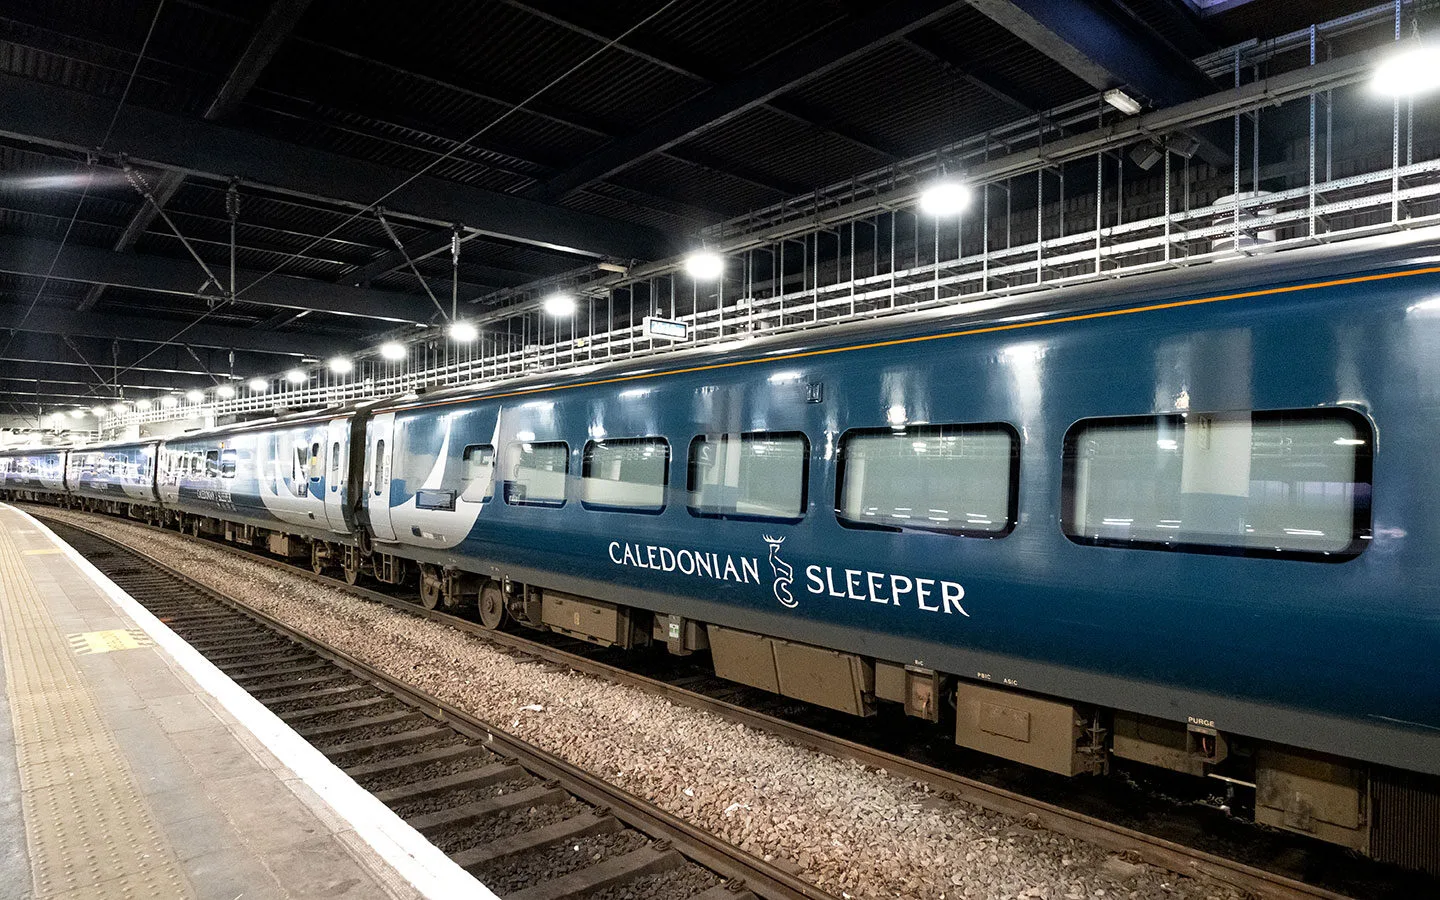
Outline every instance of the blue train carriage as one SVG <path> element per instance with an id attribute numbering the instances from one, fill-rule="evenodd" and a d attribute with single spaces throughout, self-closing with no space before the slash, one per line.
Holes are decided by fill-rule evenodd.
<path id="1" fill-rule="evenodd" d="M 65 462 L 68 448 L 30 448 L 24 449 L 0 450 L 0 484 L 10 499 L 21 500 L 47 501 L 64 500 L 66 495 L 65 474 Z"/>
<path id="2" fill-rule="evenodd" d="M 1188 773 L 1256 780 L 1258 820 L 1384 857 L 1417 828 L 1406 801 L 1440 804 L 1440 671 L 1434 665 L 1440 527 L 1434 435 L 1440 431 L 1440 269 L 1410 251 L 1330 260 L 1297 252 L 1294 267 L 1267 260 L 1159 277 L 1139 285 L 1076 289 L 1070 302 L 867 330 L 794 347 L 792 336 L 656 371 L 617 368 L 379 406 L 368 424 L 364 507 L 379 550 L 419 562 L 428 602 L 452 606 L 479 601 L 481 621 L 496 628 L 508 619 L 622 647 L 658 640 L 679 654 L 709 648 L 720 676 L 864 716 L 885 700 L 932 721 L 953 702 L 958 744 L 1068 775 L 1103 771 L 1114 756 Z"/>
<path id="3" fill-rule="evenodd" d="M 353 457 L 351 434 L 356 411 L 329 411 L 217 428 L 165 440 L 161 447 L 157 489 L 169 523 L 197 535 L 215 536 L 251 546 L 262 546 L 286 558 L 308 557 L 318 572 L 339 564 L 340 549 L 357 543 L 350 484 L 359 464 Z"/>
<path id="4" fill-rule="evenodd" d="M 86 509 L 150 521 L 156 520 L 160 513 L 156 476 L 160 441 L 156 439 L 128 442 L 120 442 L 73 449 L 69 452 L 66 467 L 66 483 L 71 497 Z"/>

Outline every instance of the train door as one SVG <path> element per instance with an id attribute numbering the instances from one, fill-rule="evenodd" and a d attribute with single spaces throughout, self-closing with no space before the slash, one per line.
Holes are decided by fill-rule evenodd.
<path id="1" fill-rule="evenodd" d="M 394 413 L 381 413 L 372 419 L 368 432 L 368 443 L 365 501 L 368 517 L 374 537 L 381 541 L 394 542 L 396 538 L 391 519 L 390 500 L 390 483 L 393 452 Z"/>
<path id="2" fill-rule="evenodd" d="M 349 533 L 344 517 L 345 499 L 348 489 L 349 465 L 349 418 L 337 418 L 329 421 L 327 429 L 327 445 L 324 451 L 326 469 L 324 507 L 329 530 L 336 533 Z"/>

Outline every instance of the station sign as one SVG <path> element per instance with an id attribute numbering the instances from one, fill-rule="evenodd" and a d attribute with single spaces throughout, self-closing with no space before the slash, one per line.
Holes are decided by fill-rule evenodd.
<path id="1" fill-rule="evenodd" d="M 668 320 L 652 316 L 646 316 L 643 321 L 644 327 L 645 337 L 676 341 L 688 340 L 688 324 L 682 321 Z"/>

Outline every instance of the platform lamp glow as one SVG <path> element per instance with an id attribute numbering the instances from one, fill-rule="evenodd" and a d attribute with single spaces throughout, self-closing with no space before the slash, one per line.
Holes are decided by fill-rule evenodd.
<path id="1" fill-rule="evenodd" d="M 268 380 L 257 377 L 251 379 L 247 382 L 247 386 L 250 391 L 254 393 L 263 393 L 268 391 L 269 385 Z"/>
<path id="2" fill-rule="evenodd" d="M 577 306 L 575 298 L 567 293 L 557 291 L 546 296 L 542 301 L 542 307 L 545 313 L 553 317 L 560 318 L 572 317 L 575 313 Z"/>
<path id="3" fill-rule="evenodd" d="M 135 410 L 142 412 L 150 411 L 153 407 L 152 401 L 148 399 L 141 399 L 135 402 Z"/>
<path id="4" fill-rule="evenodd" d="M 216 396 L 220 399 L 232 399 L 236 396 L 236 392 L 233 386 L 227 384 L 217 387 L 216 392 Z"/>
<path id="5" fill-rule="evenodd" d="M 957 216 L 967 208 L 972 200 L 973 192 L 969 185 L 950 177 L 944 177 L 926 187 L 919 197 L 919 207 L 921 211 L 933 217 L 950 217 Z"/>
<path id="6" fill-rule="evenodd" d="M 199 404 L 203 402 L 205 398 L 205 396 L 203 392 L 199 390 L 190 390 L 185 395 L 185 399 L 192 404 Z"/>
<path id="7" fill-rule="evenodd" d="M 91 409 L 91 412 L 97 420 L 104 417 L 108 411 L 106 407 L 102 406 L 96 406 Z"/>
<path id="8" fill-rule="evenodd" d="M 703 250 L 691 253 L 685 259 L 684 264 L 687 274 L 696 281 L 713 281 L 720 278 L 724 270 L 724 258 L 718 253 Z"/>
<path id="9" fill-rule="evenodd" d="M 165 409 L 170 409 L 178 406 L 180 398 L 175 395 L 168 395 L 160 398 L 160 406 Z"/>
<path id="10" fill-rule="evenodd" d="M 478 329 L 471 323 L 462 320 L 458 320 L 451 323 L 447 330 L 448 337 L 457 342 L 466 343 L 475 341 L 478 337 Z"/>
<path id="11" fill-rule="evenodd" d="M 1372 89 L 1378 94 L 1394 97 L 1414 97 L 1440 88 L 1440 44 L 1415 44 L 1390 56 L 1376 66 L 1371 83 Z"/>
<path id="12" fill-rule="evenodd" d="M 290 369 L 285 374 L 285 378 L 290 384 L 298 386 L 305 384 L 308 380 L 308 376 L 306 372 L 300 369 Z"/>
<path id="13" fill-rule="evenodd" d="M 127 406 L 122 402 L 116 402 L 111 407 L 112 414 L 119 415 L 124 414 L 127 410 Z"/>
<path id="14" fill-rule="evenodd" d="M 329 370 L 333 373 L 339 375 L 345 375 L 351 373 L 354 369 L 354 363 L 349 359 L 342 356 L 337 356 L 330 359 L 327 363 Z"/>
<path id="15" fill-rule="evenodd" d="M 391 341 L 383 344 L 379 347 L 379 352 L 382 358 L 388 361 L 395 362 L 403 360 L 407 357 L 407 351 L 405 345 L 396 341 Z"/>

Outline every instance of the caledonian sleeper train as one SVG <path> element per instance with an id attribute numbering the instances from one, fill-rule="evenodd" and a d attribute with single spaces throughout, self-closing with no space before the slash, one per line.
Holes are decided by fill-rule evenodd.
<path id="1" fill-rule="evenodd" d="M 484 625 L 548 628 L 619 648 L 661 643 L 677 654 L 707 651 L 721 677 L 863 716 L 890 702 L 923 719 L 951 721 L 958 744 L 1067 775 L 1104 772 L 1114 758 L 1255 784 L 1258 821 L 1412 866 L 1440 869 L 1440 260 L 1432 238 L 1222 264 L 1064 291 L 988 309 L 980 304 L 878 324 L 760 338 L 742 346 L 388 400 L 148 441 L 0 454 L 8 496 L 54 499 L 307 558 L 318 571 L 418 584 L 427 605 L 475 606 Z"/>

